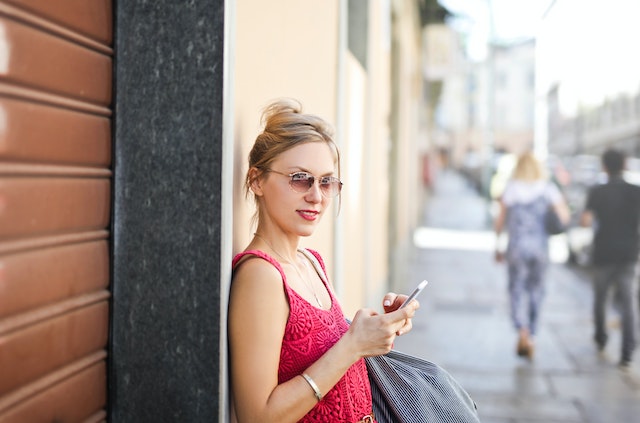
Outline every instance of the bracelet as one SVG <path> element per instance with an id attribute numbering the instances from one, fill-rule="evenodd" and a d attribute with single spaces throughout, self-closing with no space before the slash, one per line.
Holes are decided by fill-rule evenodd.
<path id="1" fill-rule="evenodd" d="M 308 374 L 304 373 L 303 372 L 301 376 L 302 376 L 314 391 L 314 395 L 318 401 L 321 401 L 323 397 L 322 393 L 321 393 L 319 388 L 315 382 Z"/>

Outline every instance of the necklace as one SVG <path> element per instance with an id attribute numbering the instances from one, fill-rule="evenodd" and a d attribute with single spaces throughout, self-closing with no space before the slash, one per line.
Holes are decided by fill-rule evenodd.
<path id="1" fill-rule="evenodd" d="M 254 233 L 254 237 L 255 236 L 263 240 L 283 262 L 291 265 L 294 269 L 302 281 L 311 293 L 315 299 L 317 303 L 320 308 L 324 308 L 323 304 L 320 299 L 312 285 L 309 281 L 303 277 L 297 265 L 289 260 L 285 258 L 273 247 L 269 241 L 258 233 Z M 308 268 L 305 261 L 305 266 L 308 270 Z"/>

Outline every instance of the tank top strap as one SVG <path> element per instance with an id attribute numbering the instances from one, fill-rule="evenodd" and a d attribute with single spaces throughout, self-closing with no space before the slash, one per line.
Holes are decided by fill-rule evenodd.
<path id="1" fill-rule="evenodd" d="M 239 253 L 233 258 L 232 265 L 232 269 L 235 270 L 239 264 L 241 264 L 243 258 L 250 256 L 255 256 L 260 258 L 268 262 L 274 266 L 278 270 L 281 275 L 283 281 L 286 285 L 286 276 L 284 271 L 281 265 L 276 259 L 271 256 L 260 250 L 249 250 Z"/>

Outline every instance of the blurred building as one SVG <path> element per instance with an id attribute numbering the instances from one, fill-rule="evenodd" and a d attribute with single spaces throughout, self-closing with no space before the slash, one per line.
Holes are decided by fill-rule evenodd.
<path id="1" fill-rule="evenodd" d="M 611 3 L 602 0 L 583 4 L 565 1 L 554 2 L 539 27 L 537 58 L 537 142 L 543 148 L 563 160 L 572 161 L 575 156 L 581 156 L 581 161 L 590 161 L 586 156 L 597 156 L 608 147 L 619 148 L 632 157 L 640 157 L 640 78 L 638 74 L 640 63 L 636 55 L 630 53 L 635 46 L 635 31 L 639 30 L 634 21 L 640 6 L 636 3 L 615 0 Z M 602 30 L 594 33 L 592 25 L 594 18 L 599 19 Z M 567 31 L 566 19 L 575 17 L 571 31 Z M 616 13 L 603 13 L 605 6 Z"/>
<path id="2" fill-rule="evenodd" d="M 564 113 L 559 104 L 559 95 L 560 85 L 554 85 L 549 92 L 547 105 L 548 115 L 548 147 L 551 154 L 566 158 L 577 155 L 598 155 L 607 148 L 618 148 L 631 157 L 640 157 L 640 90 L 634 93 L 620 94 L 599 104 L 580 108 L 576 114 L 570 114 Z"/>
<path id="3" fill-rule="evenodd" d="M 533 148 L 534 132 L 535 58 L 535 42 L 534 39 L 517 44 L 493 47 L 494 94 L 493 105 L 494 149 L 515 154 L 519 154 Z"/>
<path id="4" fill-rule="evenodd" d="M 484 191 L 488 188 L 489 178 L 496 168 L 499 155 L 506 153 L 518 154 L 534 147 L 535 75 L 535 40 L 530 40 L 513 44 L 492 45 L 487 59 L 479 62 L 468 59 L 464 53 L 462 42 L 453 42 L 455 59 L 453 69 L 443 80 L 442 95 L 437 107 L 433 138 L 439 145 L 450 150 L 453 165 L 462 170 L 477 188 Z"/>

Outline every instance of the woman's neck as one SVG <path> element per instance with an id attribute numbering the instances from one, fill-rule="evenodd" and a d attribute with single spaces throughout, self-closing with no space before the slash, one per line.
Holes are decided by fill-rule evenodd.
<path id="1" fill-rule="evenodd" d="M 295 260 L 297 252 L 297 246 L 292 247 L 290 246 L 280 246 L 276 247 L 273 242 L 269 240 L 268 236 L 264 235 L 259 232 L 255 232 L 254 236 L 259 239 L 269 247 L 275 254 L 277 256 L 286 263 L 292 264 L 295 263 Z"/>

